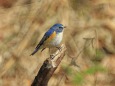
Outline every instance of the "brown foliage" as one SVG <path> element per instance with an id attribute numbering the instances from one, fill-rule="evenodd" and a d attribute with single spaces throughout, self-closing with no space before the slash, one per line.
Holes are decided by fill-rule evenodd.
<path id="1" fill-rule="evenodd" d="M 72 82 L 72 73 L 71 76 L 67 75 L 63 67 L 65 65 L 71 67 L 77 74 L 79 70 L 81 72 L 86 70 L 96 63 L 98 63 L 102 66 L 109 70 L 107 73 L 98 73 L 91 75 L 85 76 L 85 80 L 90 82 L 84 83 L 83 82 L 83 86 L 95 85 L 96 77 L 99 77 L 96 83 L 99 86 L 103 86 L 103 84 L 110 86 L 114 86 L 115 82 L 114 74 L 115 68 L 114 69 L 115 64 L 114 60 L 115 52 L 115 20 L 114 22 L 115 14 L 115 0 L 0 0 L 0 56 L 0 86 L 30 86 L 33 79 L 43 62 L 49 55 L 48 49 L 44 50 L 43 53 L 39 52 L 32 57 L 29 56 L 35 46 L 39 41 L 42 37 L 45 31 L 55 23 L 61 23 L 67 26 L 64 32 L 63 42 L 65 42 L 67 49 L 66 55 L 59 67 L 54 74 L 49 83 L 49 86 L 74 86 Z M 11 9 L 5 9 L 9 7 Z M 77 67 L 80 66 L 80 70 L 79 67 Z"/>

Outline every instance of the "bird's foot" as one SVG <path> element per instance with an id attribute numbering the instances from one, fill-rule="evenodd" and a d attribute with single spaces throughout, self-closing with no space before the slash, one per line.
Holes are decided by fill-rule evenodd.
<path id="1" fill-rule="evenodd" d="M 53 60 L 55 56 L 54 54 L 51 54 L 50 57 L 51 60 Z"/>
<path id="2" fill-rule="evenodd" d="M 62 49 L 61 47 L 60 47 L 56 47 L 61 53 Z"/>

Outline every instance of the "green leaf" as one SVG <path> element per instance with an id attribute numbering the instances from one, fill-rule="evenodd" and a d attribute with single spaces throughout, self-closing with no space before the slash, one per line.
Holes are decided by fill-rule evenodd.
<path id="1" fill-rule="evenodd" d="M 79 73 L 75 75 L 73 79 L 73 83 L 76 84 L 82 84 L 84 80 L 84 77 L 82 73 Z"/>
<path id="2" fill-rule="evenodd" d="M 106 69 L 98 65 L 97 65 L 95 66 L 94 66 L 85 71 L 84 73 L 89 74 L 95 74 L 97 72 L 105 72 L 106 70 Z"/>

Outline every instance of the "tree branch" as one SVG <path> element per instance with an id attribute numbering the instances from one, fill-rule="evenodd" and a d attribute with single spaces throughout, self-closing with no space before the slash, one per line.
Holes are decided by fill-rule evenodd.
<path id="1" fill-rule="evenodd" d="M 50 55 L 50 57 L 49 58 L 45 60 L 38 73 L 33 82 L 31 86 L 47 86 L 49 80 L 53 74 L 54 72 L 57 68 L 60 63 L 64 57 L 66 49 L 65 45 L 62 44 L 60 48 L 62 49 L 56 51 L 54 54 Z"/>

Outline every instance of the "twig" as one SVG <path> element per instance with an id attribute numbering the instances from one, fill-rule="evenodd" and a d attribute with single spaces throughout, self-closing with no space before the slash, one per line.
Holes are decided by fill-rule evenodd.
<path id="1" fill-rule="evenodd" d="M 53 74 L 54 72 L 57 68 L 60 63 L 64 57 L 66 49 L 65 45 L 61 45 L 61 50 L 58 50 L 52 55 L 47 59 L 45 60 L 38 73 L 33 82 L 31 86 L 47 86 L 49 80 Z"/>

